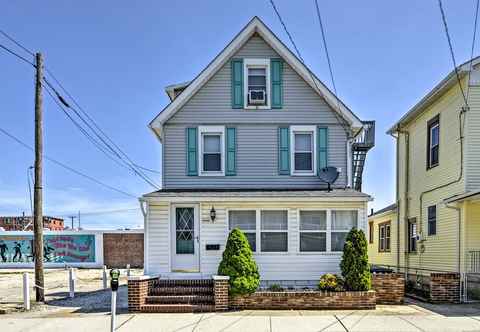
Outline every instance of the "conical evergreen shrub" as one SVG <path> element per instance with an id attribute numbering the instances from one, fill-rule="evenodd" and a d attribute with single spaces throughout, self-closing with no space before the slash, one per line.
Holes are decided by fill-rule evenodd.
<path id="1" fill-rule="evenodd" d="M 229 276 L 230 289 L 229 291 L 231 296 L 247 294 L 255 292 L 259 285 L 260 278 L 257 265 L 253 257 L 252 251 L 245 235 L 242 231 L 236 228 L 230 232 L 218 271 L 219 275 Z"/>
<path id="2" fill-rule="evenodd" d="M 370 268 L 368 262 L 368 244 L 365 235 L 362 230 L 352 229 L 347 235 L 343 250 L 342 260 L 340 265 L 345 284 L 345 289 L 352 291 L 365 291 L 371 289 L 371 279 Z"/>

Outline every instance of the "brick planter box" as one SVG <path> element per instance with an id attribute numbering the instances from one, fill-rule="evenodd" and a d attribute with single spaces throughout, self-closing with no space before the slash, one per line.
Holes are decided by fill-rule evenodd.
<path id="1" fill-rule="evenodd" d="M 230 307 L 233 309 L 262 309 L 266 310 L 281 309 L 285 310 L 292 309 L 375 309 L 376 305 L 376 296 L 375 291 L 345 292 L 300 291 L 284 291 L 280 292 L 260 291 L 249 295 L 230 298 Z"/>
<path id="2" fill-rule="evenodd" d="M 376 291 L 376 304 L 401 304 L 404 302 L 405 290 L 405 279 L 403 274 L 399 273 L 372 273 L 372 289 Z"/>
<path id="3" fill-rule="evenodd" d="M 460 303 L 460 274 L 456 273 L 432 273 L 430 276 L 430 298 L 431 302 L 438 303 L 444 302 L 451 303 Z"/>

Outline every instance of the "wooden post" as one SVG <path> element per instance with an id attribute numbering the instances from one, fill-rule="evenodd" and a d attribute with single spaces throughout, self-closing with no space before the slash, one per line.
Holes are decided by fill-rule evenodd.
<path id="1" fill-rule="evenodd" d="M 34 250 L 35 272 L 35 282 L 36 298 L 37 302 L 45 302 L 44 291 L 44 280 L 43 257 L 43 213 L 42 208 L 43 204 L 42 189 L 42 156 L 43 152 L 42 105 L 43 100 L 42 93 L 43 65 L 43 59 L 41 53 L 36 53 L 36 70 L 35 93 L 35 172 L 34 195 Z"/>

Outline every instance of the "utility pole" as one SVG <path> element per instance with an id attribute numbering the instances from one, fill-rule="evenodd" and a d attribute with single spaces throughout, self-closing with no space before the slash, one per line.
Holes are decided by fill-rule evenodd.
<path id="1" fill-rule="evenodd" d="M 77 217 L 75 216 L 70 216 L 71 220 L 71 229 L 74 230 L 74 219 Z"/>
<path id="2" fill-rule="evenodd" d="M 45 302 L 44 291 L 44 280 L 43 257 L 43 211 L 42 182 L 42 158 L 43 152 L 42 105 L 43 100 L 42 93 L 43 63 L 43 59 L 41 53 L 36 53 L 36 69 L 35 92 L 35 172 L 34 195 L 34 250 L 35 272 L 35 280 L 36 302 Z"/>
<path id="3" fill-rule="evenodd" d="M 78 230 L 81 230 L 81 218 L 80 209 L 78 212 Z"/>

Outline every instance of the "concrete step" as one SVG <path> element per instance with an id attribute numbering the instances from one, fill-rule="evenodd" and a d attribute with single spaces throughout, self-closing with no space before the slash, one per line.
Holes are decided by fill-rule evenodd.
<path id="1" fill-rule="evenodd" d="M 140 307 L 140 312 L 151 313 L 181 313 L 202 312 L 211 312 L 215 311 L 215 306 L 211 304 L 145 304 Z"/>
<path id="2" fill-rule="evenodd" d="M 214 304 L 214 295 L 162 295 L 160 296 L 149 296 L 145 299 L 147 304 Z"/>

